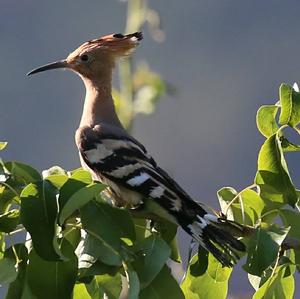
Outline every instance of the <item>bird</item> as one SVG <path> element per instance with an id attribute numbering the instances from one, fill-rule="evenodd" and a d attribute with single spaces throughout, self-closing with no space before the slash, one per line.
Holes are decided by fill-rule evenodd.
<path id="1" fill-rule="evenodd" d="M 130 207 L 136 207 L 143 204 L 146 198 L 155 202 L 197 243 L 213 255 L 223 266 L 232 267 L 240 257 L 239 252 L 245 251 L 245 244 L 237 237 L 232 235 L 232 230 L 227 228 L 241 228 L 240 224 L 228 220 L 222 215 L 209 214 L 204 208 L 202 203 L 197 202 L 164 170 L 158 165 L 143 145 L 128 133 L 122 125 L 116 112 L 112 95 L 112 76 L 114 67 L 118 59 L 130 55 L 143 38 L 142 32 L 135 32 L 130 34 L 110 34 L 85 42 L 72 52 L 65 59 L 39 67 L 31 71 L 26 75 L 31 75 L 53 69 L 66 69 L 77 73 L 83 81 L 86 91 L 82 114 L 79 126 L 75 134 L 75 141 L 78 149 L 82 167 L 88 170 L 94 178 L 108 186 L 112 197 L 118 204 L 125 204 Z"/>

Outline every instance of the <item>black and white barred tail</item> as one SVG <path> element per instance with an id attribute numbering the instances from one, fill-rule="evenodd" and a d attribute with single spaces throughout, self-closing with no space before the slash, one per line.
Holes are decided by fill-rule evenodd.
<path id="1" fill-rule="evenodd" d="M 238 260 L 240 258 L 238 252 L 242 252 L 245 251 L 245 246 L 242 242 L 232 235 L 232 231 L 242 231 L 242 226 L 232 221 L 227 220 L 224 218 L 220 218 L 214 215 L 209 214 L 205 214 L 202 216 L 196 216 L 196 219 L 191 223 L 187 225 L 182 226 L 187 233 L 191 235 L 196 242 L 207 250 L 212 253 L 215 258 L 224 266 L 228 267 L 232 267 Z"/>

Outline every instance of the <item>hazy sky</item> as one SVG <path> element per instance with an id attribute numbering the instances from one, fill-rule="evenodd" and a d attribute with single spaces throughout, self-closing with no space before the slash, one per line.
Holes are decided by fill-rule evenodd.
<path id="1" fill-rule="evenodd" d="M 149 1 L 161 15 L 166 36 L 165 43 L 156 44 L 145 29 L 145 38 L 135 55 L 137 61 L 147 60 L 151 67 L 162 74 L 165 79 L 177 88 L 177 95 L 172 97 L 167 96 L 159 103 L 156 115 L 138 117 L 133 131 L 136 138 L 146 145 L 150 152 L 181 184 L 184 188 L 196 198 L 217 207 L 216 191 L 221 187 L 230 185 L 240 189 L 250 184 L 255 176 L 257 152 L 263 140 L 256 128 L 255 115 L 259 105 L 276 102 L 278 94 L 278 87 L 281 82 L 300 82 L 300 1 L 258 1 L 173 0 L 169 1 Z M 16 159 L 33 165 L 41 170 L 57 164 L 67 169 L 77 168 L 79 163 L 74 141 L 74 132 L 78 124 L 83 102 L 84 88 L 79 78 L 69 72 L 50 72 L 29 78 L 24 75 L 34 67 L 63 58 L 83 41 L 109 33 L 123 31 L 125 20 L 126 6 L 124 2 L 110 0 L 68 1 L 1 0 L 0 19 L 0 35 L 1 39 L 0 56 L 0 96 L 1 100 L 0 117 L 0 140 L 7 140 L 9 144 L 8 150 L 2 154 L 4 159 Z M 296 185 L 300 185 L 299 157 L 295 158 L 291 155 L 289 162 Z M 246 284 L 246 272 L 244 283 L 235 284 L 234 291 L 252 290 Z"/>

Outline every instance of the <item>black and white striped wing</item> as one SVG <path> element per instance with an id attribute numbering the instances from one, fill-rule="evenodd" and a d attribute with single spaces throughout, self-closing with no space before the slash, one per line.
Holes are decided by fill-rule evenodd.
<path id="1" fill-rule="evenodd" d="M 197 207 L 196 211 L 192 208 L 190 212 L 194 215 L 199 213 L 199 209 L 201 209 L 202 214 L 206 213 L 199 205 L 193 202 L 179 185 L 167 175 L 167 173 L 157 166 L 156 163 L 141 144 L 131 137 L 98 132 L 98 138 L 94 138 L 90 135 L 89 139 L 85 138 L 85 142 L 81 142 L 79 149 L 83 160 L 92 171 L 113 183 L 110 187 L 114 190 L 114 185 L 119 186 L 138 193 L 145 197 L 154 199 L 159 204 L 173 214 L 178 214 L 182 209 L 187 210 L 184 200 L 187 200 Z"/>

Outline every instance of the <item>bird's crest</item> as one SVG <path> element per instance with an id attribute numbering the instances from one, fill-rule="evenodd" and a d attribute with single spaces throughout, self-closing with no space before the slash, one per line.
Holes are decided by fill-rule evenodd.
<path id="1" fill-rule="evenodd" d="M 135 32 L 135 33 L 124 35 L 120 33 L 103 36 L 99 38 L 88 41 L 83 44 L 76 50 L 72 53 L 72 56 L 82 55 L 84 53 L 88 53 L 95 50 L 99 50 L 105 53 L 105 52 L 110 53 L 116 56 L 125 56 L 130 54 L 143 38 L 142 32 Z"/>

